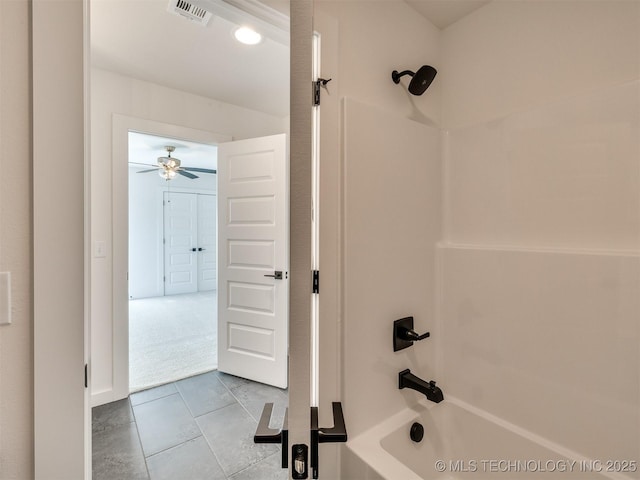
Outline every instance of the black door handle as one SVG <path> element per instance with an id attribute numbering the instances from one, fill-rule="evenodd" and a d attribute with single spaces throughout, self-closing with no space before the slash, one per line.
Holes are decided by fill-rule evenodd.
<path id="1" fill-rule="evenodd" d="M 203 251 L 207 249 L 201 247 L 197 249 L 199 250 L 197 251 Z"/>
<path id="2" fill-rule="evenodd" d="M 195 247 L 191 249 L 192 252 L 196 252 L 197 250 Z"/>
<path id="3" fill-rule="evenodd" d="M 277 280 L 279 280 L 283 279 L 283 272 L 281 271 L 275 271 L 274 274 L 267 274 L 263 276 L 266 277 L 271 277 Z"/>
<path id="4" fill-rule="evenodd" d="M 332 402 L 334 426 L 330 428 L 322 428 L 318 426 L 318 407 L 311 407 L 311 441 L 309 465 L 311 469 L 313 479 L 318 479 L 319 453 L 319 443 L 347 442 L 347 434 L 341 402 Z M 269 427 L 270 420 L 273 408 L 273 403 L 265 403 L 254 438 L 254 443 L 281 443 L 282 464 L 282 468 L 288 468 L 288 409 L 285 410 L 283 426 L 281 430 L 273 429 Z M 295 455 L 296 445 L 293 445 L 294 455 L 293 460 L 296 460 Z M 304 475 L 298 478 L 306 478 L 306 470 Z"/>
<path id="5" fill-rule="evenodd" d="M 313 479 L 319 479 L 319 444 L 324 443 L 347 442 L 347 433 L 341 402 L 332 402 L 333 417 L 334 421 L 334 426 L 330 428 L 323 428 L 318 426 L 318 407 L 311 407 L 311 430 L 310 465 Z"/>
<path id="6" fill-rule="evenodd" d="M 280 430 L 271 429 L 269 425 L 274 403 L 265 403 L 257 429 L 254 438 L 254 443 L 281 443 L 281 461 L 282 459 L 281 468 L 288 468 L 288 409 L 285 409 L 285 412 L 282 429 Z"/>

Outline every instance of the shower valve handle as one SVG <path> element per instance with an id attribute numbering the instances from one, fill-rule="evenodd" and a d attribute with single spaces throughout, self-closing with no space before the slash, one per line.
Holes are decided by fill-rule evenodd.
<path id="1" fill-rule="evenodd" d="M 410 341 L 419 341 L 429 337 L 431 332 L 427 332 L 421 335 L 411 329 L 400 329 L 400 337 L 405 340 Z"/>
<path id="2" fill-rule="evenodd" d="M 406 317 L 395 321 L 394 320 L 393 329 L 393 346 L 394 352 L 396 352 L 412 346 L 415 341 L 419 341 L 424 339 L 430 337 L 430 331 L 423 334 L 418 334 L 414 329 L 414 321 L 413 317 Z"/>

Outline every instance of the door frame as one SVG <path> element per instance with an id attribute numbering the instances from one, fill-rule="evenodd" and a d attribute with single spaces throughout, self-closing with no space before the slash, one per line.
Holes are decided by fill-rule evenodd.
<path id="1" fill-rule="evenodd" d="M 32 115 L 31 119 L 33 179 L 33 262 L 31 272 L 33 276 L 33 374 L 25 364 L 23 375 L 33 375 L 33 469 L 35 479 L 66 478 L 91 478 L 91 434 L 89 392 L 85 385 L 85 365 L 89 361 L 88 340 L 88 316 L 89 280 L 88 271 L 89 209 L 85 207 L 89 199 L 89 106 L 88 59 L 89 29 L 87 0 L 68 0 L 56 2 L 35 0 L 31 4 L 31 63 Z"/>
<path id="2" fill-rule="evenodd" d="M 125 398 L 129 395 L 129 353 L 128 349 L 129 331 L 128 303 L 129 299 L 127 275 L 128 277 L 129 205 L 128 195 L 121 195 L 122 191 L 128 192 L 129 179 L 128 158 L 128 135 L 129 131 L 214 145 L 232 140 L 231 136 L 124 115 L 114 114 L 112 122 L 112 237 L 113 258 L 112 291 L 113 347 L 112 352 L 113 380 L 112 389 L 92 394 L 92 405 L 101 404 Z"/>
<path id="3" fill-rule="evenodd" d="M 288 413 L 289 445 L 310 443 L 310 377 L 311 357 L 310 353 L 311 331 L 312 260 L 311 242 L 312 226 L 311 222 L 312 202 L 312 116 L 311 93 L 313 36 L 313 0 L 293 0 L 290 5 L 291 32 L 290 53 L 291 68 L 290 73 L 290 219 L 290 310 L 289 335 L 290 349 L 289 372 L 289 408 Z M 291 478 L 291 464 L 289 470 Z"/>

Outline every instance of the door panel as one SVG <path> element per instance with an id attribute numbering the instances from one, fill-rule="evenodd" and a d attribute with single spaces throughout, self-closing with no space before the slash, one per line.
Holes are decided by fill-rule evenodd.
<path id="1" fill-rule="evenodd" d="M 198 194 L 198 287 L 198 291 L 208 291 L 217 289 L 217 207 L 216 196 L 212 195 Z"/>
<path id="2" fill-rule="evenodd" d="M 186 193 L 172 193 L 164 192 L 164 230 L 165 252 L 165 295 L 192 293 L 197 291 L 197 253 L 191 250 L 197 246 L 197 200 L 195 195 Z"/>
<path id="3" fill-rule="evenodd" d="M 273 275 L 276 270 L 286 272 L 288 268 L 288 211 L 286 135 L 266 137 L 239 141 L 219 145 L 218 155 L 219 271 L 219 299 L 218 306 L 219 350 L 218 357 L 219 369 L 224 372 L 284 388 L 287 384 L 288 274 L 281 281 L 264 275 Z"/>

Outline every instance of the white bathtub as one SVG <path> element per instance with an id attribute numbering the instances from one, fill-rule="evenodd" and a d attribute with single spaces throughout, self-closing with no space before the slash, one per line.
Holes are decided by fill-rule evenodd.
<path id="1" fill-rule="evenodd" d="M 607 478 L 625 480 L 637 478 L 637 473 L 622 474 L 617 471 L 625 470 L 624 465 L 612 465 L 588 459 L 453 398 L 449 397 L 443 403 L 435 404 L 428 402 L 404 410 L 349 441 L 343 451 L 343 480 L 388 480 L 501 479 L 506 480 L 529 479 L 575 479 L 583 480 Z M 411 425 L 417 421 L 424 426 L 424 439 L 419 443 L 413 442 L 409 436 Z M 634 470 L 634 466 L 626 465 L 626 471 Z"/>

